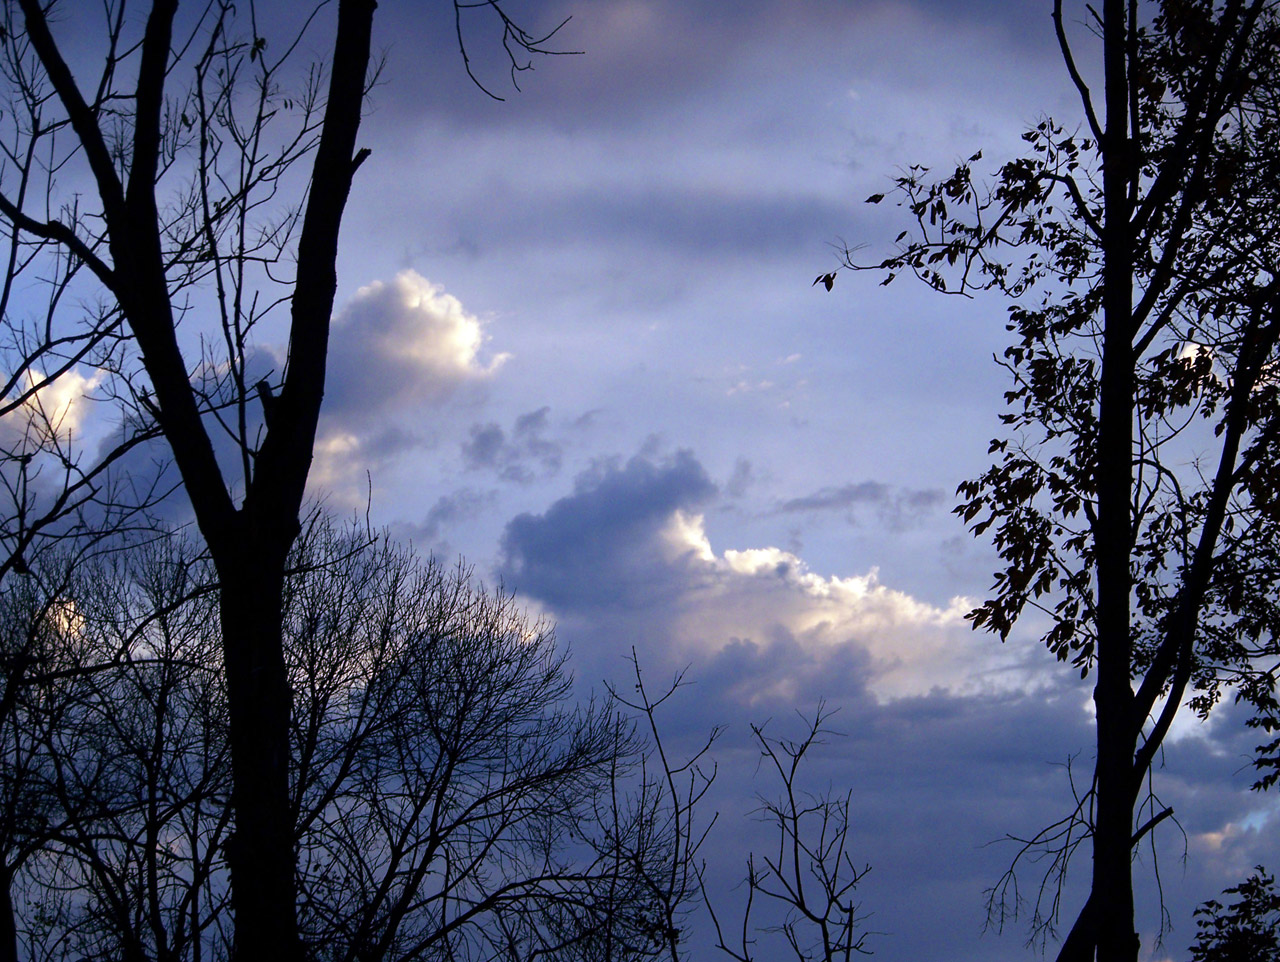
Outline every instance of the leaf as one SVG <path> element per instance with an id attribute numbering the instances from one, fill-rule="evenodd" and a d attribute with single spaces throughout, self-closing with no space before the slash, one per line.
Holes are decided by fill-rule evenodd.
<path id="1" fill-rule="evenodd" d="M 865 203 L 876 204 L 880 203 L 884 198 L 884 193 L 877 193 L 870 196 L 866 199 Z"/>
<path id="2" fill-rule="evenodd" d="M 836 272 L 830 272 L 817 277 L 811 286 L 815 286 L 821 282 L 825 287 L 828 292 L 832 290 L 834 282 L 836 276 Z"/>

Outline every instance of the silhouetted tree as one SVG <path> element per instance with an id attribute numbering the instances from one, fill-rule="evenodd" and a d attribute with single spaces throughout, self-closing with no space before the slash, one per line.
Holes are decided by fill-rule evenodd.
<path id="1" fill-rule="evenodd" d="M 489 959 L 571 958 L 585 946 L 610 946 L 598 959 L 638 959 L 653 956 L 657 898 L 648 883 L 670 845 L 663 823 L 629 797 L 647 745 L 609 702 L 575 705 L 569 700 L 571 679 L 549 623 L 526 618 L 507 593 L 482 590 L 461 565 L 448 570 L 388 544 L 369 545 L 355 532 L 340 537 L 323 523 L 303 538 L 294 562 L 304 573 L 290 579 L 285 608 L 286 655 L 295 692 L 293 805 L 296 816 L 303 931 L 319 955 L 336 960 Z"/>
<path id="2" fill-rule="evenodd" d="M 832 793 L 818 794 L 802 789 L 799 776 L 806 754 L 833 733 L 825 725 L 833 712 L 819 705 L 802 739 L 767 736 L 765 726 L 750 726 L 765 768 L 777 781 L 781 790 L 777 797 L 759 793 L 757 817 L 776 830 L 776 854 L 748 855 L 745 884 L 746 894 L 739 935 L 731 946 L 709 899 L 708 904 L 720 950 L 738 962 L 754 962 L 761 936 L 779 936 L 796 962 L 847 962 L 856 956 L 870 954 L 854 894 L 870 867 L 857 865 L 847 847 L 851 789 L 841 796 Z M 782 916 L 772 923 L 753 919 L 758 898 Z"/>
<path id="3" fill-rule="evenodd" d="M 1135 960 L 1138 952 L 1131 878 L 1132 849 L 1169 811 L 1149 792 L 1151 769 L 1176 714 L 1187 704 L 1207 714 L 1228 686 L 1263 708 L 1274 705 L 1268 657 L 1276 652 L 1280 389 L 1274 374 L 1280 355 L 1280 191 L 1275 158 L 1280 142 L 1280 12 L 1271 0 L 1109 0 L 1086 14 L 1102 46 L 1102 103 L 1097 100 L 1068 43 L 1060 0 L 1052 14 L 1065 64 L 1084 106 L 1081 129 L 1046 119 L 1025 135 L 1032 153 L 1002 166 L 991 189 L 975 183 L 971 170 L 980 153 L 936 181 L 921 167 L 910 168 L 895 184 L 916 225 L 900 237 L 898 253 L 872 266 L 846 254 L 846 267 L 884 271 L 884 283 L 909 270 L 939 291 L 998 290 L 1012 299 L 1008 328 L 1016 338 L 1000 360 L 1015 382 L 1007 395 L 1009 436 L 990 443 L 998 463 L 961 487 L 959 513 L 978 535 L 990 530 L 1005 567 L 995 575 L 994 596 L 971 614 L 972 623 L 1006 638 L 1028 607 L 1049 616 L 1044 642 L 1059 659 L 1096 678 L 1097 754 L 1093 777 L 1067 818 L 1029 841 L 1026 850 L 1050 849 L 1049 911 L 1037 901 L 1036 926 L 1055 923 L 1067 857 L 1085 839 L 1093 846 L 1092 892 L 1063 943 L 1059 959 Z M 836 274 L 818 277 L 829 289 Z"/>
<path id="4" fill-rule="evenodd" d="M 282 622 L 294 704 L 290 734 L 290 844 L 296 850 L 300 929 L 311 956 L 333 960 L 502 959 L 645 959 L 663 951 L 672 824 L 642 776 L 647 745 L 611 702 L 573 704 L 571 681 L 549 625 L 527 618 L 504 593 L 484 591 L 461 566 L 449 569 L 316 516 L 290 555 Z M 0 837 L 6 881 L 6 958 L 186 960 L 225 956 L 233 947 L 227 839 L 231 830 L 229 724 L 213 566 L 188 539 L 177 535 L 95 563 L 81 562 L 47 599 L 35 592 L 39 571 L 0 598 L 4 628 L 49 638 L 38 684 L 25 685 L 0 763 L 6 806 Z"/>
<path id="5" fill-rule="evenodd" d="M 1223 895 L 1238 895 L 1238 899 L 1225 906 L 1217 900 L 1206 901 L 1196 911 L 1198 932 L 1196 942 L 1191 946 L 1192 962 L 1274 962 L 1280 958 L 1280 894 L 1276 891 L 1274 878 L 1259 865 L 1255 873 L 1243 882 L 1226 890 Z"/>
<path id="6" fill-rule="evenodd" d="M 716 950 L 737 962 L 755 962 L 763 944 L 768 959 L 785 955 L 800 962 L 847 962 L 856 956 L 870 954 L 854 894 L 870 867 L 858 867 L 847 847 L 851 790 L 839 796 L 829 787 L 821 794 L 804 789 L 800 775 L 807 755 L 833 733 L 825 724 L 834 712 L 819 704 L 801 739 L 769 736 L 766 725 L 750 725 L 762 766 L 776 780 L 781 794 L 757 793 L 756 818 L 772 827 L 776 855 L 746 856 L 745 899 L 735 937 L 730 938 L 705 884 L 706 866 L 699 855 L 720 814 L 702 821 L 701 805 L 719 773 L 709 754 L 724 730 L 715 727 L 698 749 L 682 761 L 672 756 L 664 743 L 658 719 L 661 708 L 684 684 L 682 672 L 658 695 L 650 692 L 633 649 L 631 657 L 636 681 L 634 698 L 612 691 L 616 700 L 643 715 L 651 733 L 654 778 L 642 779 L 640 798 L 664 826 L 661 836 L 671 844 L 653 887 L 663 924 L 657 933 L 665 956 L 673 962 L 689 957 L 682 940 L 685 913 L 699 896 L 716 936 Z"/>
<path id="7" fill-rule="evenodd" d="M 6 117 L 0 211 L 11 238 L 4 323 L 16 316 L 13 281 L 21 275 L 49 295 L 26 328 L 1 347 L 24 359 L 4 397 L 14 403 L 38 402 L 44 380 L 96 364 L 108 379 L 98 390 L 121 404 L 127 443 L 150 432 L 164 435 L 220 581 L 219 608 L 230 739 L 234 831 L 226 840 L 238 959 L 296 962 L 302 958 L 289 781 L 291 691 L 281 630 L 286 560 L 296 537 L 324 387 L 339 228 L 353 177 L 369 152 L 355 147 L 367 85 L 374 0 L 340 0 L 332 22 L 332 56 L 327 66 L 291 73 L 290 62 L 305 31 L 321 29 L 320 8 L 301 11 L 294 36 L 263 36 L 253 4 L 215 0 L 180 19 L 177 0 L 154 0 L 144 20 L 127 15 L 125 3 L 106 3 L 95 58 L 70 63 L 58 38 L 60 6 L 38 0 L 5 0 L 0 43 L 9 102 L 22 108 Z M 288 355 L 280 372 L 253 371 L 254 330 L 278 308 L 288 310 Z M 24 566 L 27 447 L 7 447 L 18 519 L 1 532 L 10 567 Z M 480 5 L 454 0 L 458 15 L 475 6 L 498 14 L 513 70 L 523 66 L 515 55 L 543 49 L 493 2 Z M 83 467 L 60 447 L 52 454 L 73 477 L 62 511 L 94 487 L 100 466 Z M 231 438 L 235 468 L 218 459 L 214 438 Z M 65 318 L 67 301 L 98 306 L 82 317 Z M 77 37 L 91 36 L 83 10 L 75 10 Z M 199 338 L 179 322 L 213 324 Z M 57 417 L 46 413 L 47 431 L 57 435 Z M 295 190 L 292 206 L 279 200 Z"/>

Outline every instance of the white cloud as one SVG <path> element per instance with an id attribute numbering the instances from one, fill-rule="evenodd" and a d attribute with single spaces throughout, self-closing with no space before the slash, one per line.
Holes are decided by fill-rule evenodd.
<path id="1" fill-rule="evenodd" d="M 848 576 L 816 574 L 798 555 L 774 546 L 716 551 L 699 512 L 718 492 L 691 451 L 656 462 L 640 455 L 623 464 L 611 461 L 577 477 L 573 493 L 555 502 L 541 515 L 522 514 L 509 522 L 503 536 L 502 577 L 524 595 L 542 599 L 560 620 L 565 636 L 582 651 L 599 652 L 605 663 L 631 643 L 663 663 L 688 665 L 718 679 L 737 703 L 757 703 L 789 691 L 843 700 L 868 692 L 881 704 L 940 691 L 957 696 L 1036 692 L 1058 681 L 1058 667 L 1030 635 L 1002 645 L 987 634 L 972 631 L 965 617 L 976 602 L 961 596 L 937 604 L 881 583 L 876 569 Z"/>
<path id="2" fill-rule="evenodd" d="M 88 396 L 102 381 L 101 371 L 85 376 L 75 369 L 64 373 L 35 392 L 5 418 L 5 435 L 14 437 L 25 434 L 35 438 L 57 437 L 64 443 L 71 435 L 79 435 L 88 412 Z M 25 372 L 23 391 L 29 391 L 46 376 L 41 372 L 29 370 Z"/>
<path id="3" fill-rule="evenodd" d="M 318 438 L 314 447 L 312 468 L 309 477 L 310 483 L 325 491 L 352 492 L 359 472 L 361 440 L 353 433 L 336 431 Z"/>
<path id="4" fill-rule="evenodd" d="M 415 272 L 407 269 L 388 281 L 379 280 L 361 288 L 334 319 L 325 397 L 311 483 L 344 504 L 363 504 L 368 495 L 366 471 L 375 471 L 410 449 L 431 443 L 431 427 L 420 415 L 425 406 L 437 407 L 459 392 L 487 381 L 510 357 L 505 353 L 488 354 L 483 321 L 465 310 L 460 300 Z"/>
<path id="5" fill-rule="evenodd" d="M 700 515 L 675 511 L 662 533 L 669 562 L 686 566 L 685 593 L 670 626 L 673 642 L 692 653 L 712 654 L 733 640 L 759 644 L 782 635 L 800 644 L 813 668 L 820 670 L 828 654 L 851 645 L 868 657 L 867 688 L 882 702 L 944 690 L 957 695 L 1038 687 L 1044 681 L 1027 651 L 1014 644 L 1002 646 L 986 635 L 973 633 L 964 617 L 976 602 L 957 596 L 940 607 L 882 584 L 875 568 L 862 575 L 825 577 L 814 572 L 796 555 L 775 547 L 725 551 L 717 556 L 709 541 Z"/>
<path id="6" fill-rule="evenodd" d="M 334 321 L 326 415 L 350 423 L 367 423 L 408 405 L 439 402 L 465 385 L 487 379 L 510 357 L 501 353 L 481 359 L 487 338 L 480 319 L 466 311 L 459 300 L 414 271 L 403 271 L 389 281 L 376 281 L 360 289 Z"/>

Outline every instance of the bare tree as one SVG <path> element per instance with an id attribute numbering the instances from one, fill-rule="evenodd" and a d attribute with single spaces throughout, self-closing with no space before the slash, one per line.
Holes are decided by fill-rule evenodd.
<path id="1" fill-rule="evenodd" d="M 87 395 L 111 393 L 110 376 L 124 364 L 122 317 L 119 308 L 93 296 L 84 261 L 45 231 L 31 234 L 23 225 L 54 217 L 73 222 L 81 219 L 76 197 L 65 198 L 69 207 L 59 211 L 58 180 L 67 159 L 61 142 L 66 136 L 64 120 L 49 102 L 53 91 L 39 76 L 36 55 L 8 3 L 0 13 L 0 72 L 4 85 L 0 95 L 0 219 L 5 226 L 4 279 L 0 284 L 0 356 L 4 373 L 0 388 L 0 579 L 10 572 L 25 573 L 46 544 L 122 531 L 164 493 L 155 489 L 135 490 L 112 468 L 137 445 L 154 436 L 154 429 L 134 420 L 122 423 L 116 438 L 86 447 L 80 427 L 87 409 L 95 406 Z M 85 240 L 94 251 L 101 247 L 100 237 Z"/>
<path id="2" fill-rule="evenodd" d="M 30 407 L 52 376 L 68 377 L 86 365 L 106 372 L 101 394 L 121 404 L 126 446 L 147 433 L 163 434 L 220 580 L 219 608 L 230 738 L 234 831 L 226 842 L 238 959 L 299 960 L 305 954 L 299 931 L 289 781 L 291 690 L 283 643 L 282 603 L 288 554 L 296 537 L 324 385 L 339 230 L 352 179 L 369 154 L 355 145 L 368 83 L 374 0 L 340 0 L 332 20 L 321 7 L 302 11 L 294 35 L 270 38 L 262 34 L 254 5 L 213 0 L 181 19 L 176 0 L 154 0 L 140 28 L 123 1 L 105 3 L 96 63 L 69 62 L 58 36 L 60 7 L 40 0 L 6 0 L 1 40 L 10 102 L 22 106 L 8 121 L 0 211 L 11 241 L 8 275 L 44 288 L 48 307 L 15 335 L 13 303 L 5 303 L 11 353 L 24 359 L 7 396 Z M 26 446 L 9 447 L 16 516 L 6 535 L 9 567 L 25 566 L 23 540 L 31 533 Z M 88 465 L 55 447 L 51 456 L 72 478 L 55 497 L 55 515 L 80 502 L 114 457 Z M 279 371 L 254 370 L 255 331 L 276 312 L 288 314 L 288 355 Z M 479 5 L 455 1 L 458 14 L 475 6 L 498 14 L 514 70 L 544 42 L 515 26 L 497 1 Z M 330 63 L 294 71 L 291 64 L 303 35 L 325 24 L 333 31 Z M 101 308 L 67 322 L 61 309 L 71 290 Z M 57 433 L 58 416 L 45 411 L 41 430 Z M 210 320 L 201 337 L 189 328 Z M 229 439 L 232 457 L 218 457 Z"/>
<path id="3" fill-rule="evenodd" d="M 212 588 L 207 563 L 192 555 L 189 541 L 160 539 L 94 559 L 77 558 L 51 571 L 62 576 L 50 584 L 48 559 L 3 594 L 5 621 L 27 638 L 49 636 L 43 646 L 28 645 L 30 667 L 5 720 L 6 750 L 0 764 L 11 798 L 25 802 L 6 823 L 8 935 L 4 957 L 183 959 L 209 935 L 203 930 L 225 916 L 225 875 L 220 854 L 230 823 L 225 719 Z"/>
<path id="4" fill-rule="evenodd" d="M 644 808 L 618 796 L 642 760 L 644 745 L 631 722 L 606 703 L 571 704 L 571 679 L 549 623 L 528 619 L 502 589 L 485 591 L 462 565 L 447 569 L 386 543 L 370 544 L 358 531 L 340 535 L 320 521 L 301 541 L 285 607 L 288 662 L 296 696 L 293 734 L 294 788 L 303 930 L 320 955 L 337 960 L 564 958 L 602 942 L 606 928 L 614 950 L 597 958 L 630 959 L 653 955 L 656 899 L 647 882 L 669 842 Z"/>
<path id="5" fill-rule="evenodd" d="M 746 897 L 738 939 L 731 945 L 709 899 L 707 904 L 716 932 L 720 950 L 738 962 L 753 962 L 760 935 L 780 936 L 797 962 L 846 962 L 858 955 L 869 954 L 854 892 L 871 867 L 856 865 L 847 847 L 851 788 L 842 796 L 805 791 L 798 779 L 806 754 L 834 733 L 825 726 L 833 713 L 820 704 L 801 739 L 767 736 L 766 725 L 750 726 L 765 768 L 776 777 L 781 790 L 777 797 L 759 793 L 757 817 L 772 827 L 778 841 L 775 855 L 747 856 Z M 781 917 L 772 922 L 754 921 L 758 898 L 769 904 L 764 911 L 781 911 Z"/>
<path id="6" fill-rule="evenodd" d="M 672 828 L 635 788 L 647 748 L 634 723 L 610 702 L 572 703 L 570 677 L 548 624 L 527 618 L 504 593 L 483 590 L 463 567 L 448 569 L 316 514 L 291 554 L 284 602 L 285 653 L 295 700 L 291 728 L 291 844 L 297 853 L 300 928 L 311 955 L 332 960 L 503 959 L 646 959 L 662 952 Z M 229 723 L 213 567 L 189 538 L 178 535 L 91 564 L 83 561 L 53 592 L 56 602 L 32 606 L 34 579 L 18 579 L 0 607 L 5 626 L 49 635 L 48 651 L 60 660 L 20 689 L 24 700 L 7 730 L 20 739 L 0 755 L 0 779 L 10 806 L 0 823 L 9 941 L 3 957 L 53 960 L 106 958 L 174 962 L 225 956 L 233 947 L 227 842 L 231 829 Z"/>
<path id="7" fill-rule="evenodd" d="M 689 914 L 700 899 L 716 936 L 716 949 L 736 962 L 754 962 L 763 942 L 769 959 L 784 954 L 801 962 L 847 962 L 856 955 L 870 954 L 854 892 L 871 867 L 856 865 L 847 847 L 851 793 L 815 792 L 804 789 L 800 775 L 807 755 L 834 732 L 825 725 L 833 713 L 820 703 L 800 740 L 769 736 L 766 725 L 750 725 L 763 765 L 782 789 L 779 796 L 757 793 L 756 817 L 771 827 L 777 854 L 747 855 L 743 887 L 746 893 L 736 937 L 729 938 L 725 916 L 717 912 L 706 883 L 706 866 L 700 853 L 720 814 L 706 818 L 701 810 L 719 772 L 709 754 L 724 730 L 718 726 L 683 762 L 665 746 L 658 719 L 661 708 L 685 685 L 683 672 L 657 695 L 650 694 L 634 650 L 635 697 L 627 697 L 612 689 L 613 697 L 645 718 L 651 735 L 652 766 L 643 772 L 637 795 L 653 821 L 662 823 L 669 846 L 658 876 L 649 875 L 663 925 L 657 933 L 664 955 L 674 962 L 688 956 L 681 940 Z"/>

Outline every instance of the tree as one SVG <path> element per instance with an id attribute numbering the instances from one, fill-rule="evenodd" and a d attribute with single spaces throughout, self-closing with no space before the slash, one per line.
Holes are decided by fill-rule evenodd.
<path id="1" fill-rule="evenodd" d="M 1280 342 L 1280 198 L 1274 158 L 1280 139 L 1280 11 L 1269 0 L 1164 0 L 1156 4 L 1107 0 L 1088 25 L 1102 41 L 1103 103 L 1098 104 L 1068 41 L 1061 0 L 1055 0 L 1053 20 L 1066 67 L 1083 106 L 1082 130 L 1046 119 L 1025 135 L 1032 153 L 1001 166 L 991 189 L 974 182 L 975 155 L 941 179 L 913 166 L 895 184 L 916 225 L 900 236 L 898 252 L 877 264 L 862 264 L 846 251 L 845 268 L 880 270 L 886 283 L 908 270 L 941 292 L 995 290 L 1011 298 L 1008 328 L 1016 337 L 1000 361 L 1014 381 L 1003 420 L 1011 435 L 991 442 L 998 462 L 979 478 L 961 484 L 958 512 L 977 536 L 990 531 L 1005 567 L 995 574 L 994 596 L 970 615 L 973 624 L 1006 638 L 1028 607 L 1049 616 L 1044 642 L 1058 658 L 1095 679 L 1096 757 L 1093 778 L 1066 819 L 1028 842 L 1052 849 L 1058 886 L 1070 852 L 1083 837 L 1093 842 L 1093 889 L 1062 944 L 1059 959 L 1134 960 L 1138 952 L 1131 878 L 1132 848 L 1169 813 L 1149 790 L 1152 767 L 1176 714 L 1186 705 L 1206 714 L 1228 689 L 1266 709 L 1274 680 L 1260 659 L 1276 651 L 1277 483 L 1280 478 L 1280 388 L 1274 376 Z M 1054 888 L 1050 912 L 1035 922 L 1053 925 L 1061 888 Z M 830 289 L 835 272 L 817 278 Z"/>
<path id="2" fill-rule="evenodd" d="M 218 674 L 211 585 L 196 580 L 208 567 L 188 554 L 191 545 L 165 538 L 95 558 L 42 558 L 26 578 L 11 581 L 0 595 L 0 611 L 8 639 L 20 639 L 26 668 L 21 684 L 7 686 L 0 774 L 7 793 L 0 848 L 4 862 L 2 958 L 114 957 L 139 960 L 186 957 L 225 909 L 225 882 L 210 889 L 231 818 L 225 791 L 228 765 L 225 733 L 214 722 L 225 714 Z"/>
<path id="3" fill-rule="evenodd" d="M 740 935 L 735 946 L 728 944 L 719 918 L 708 899 L 708 909 L 716 931 L 718 948 L 736 962 L 750 962 L 760 934 L 779 936 L 797 962 L 845 962 L 859 955 L 871 955 L 853 893 L 871 867 L 858 867 L 847 849 L 851 789 L 843 797 L 803 791 L 798 774 L 807 753 L 833 732 L 824 727 L 833 712 L 819 705 L 802 739 L 768 736 L 764 725 L 750 727 L 764 763 L 782 789 L 778 798 L 759 794 L 757 816 L 776 830 L 777 846 L 776 855 L 764 854 L 758 864 L 754 853 L 747 855 L 746 896 Z M 768 925 L 752 919 L 757 897 L 783 913 L 777 921 Z"/>
<path id="4" fill-rule="evenodd" d="M 260 35 L 254 6 L 215 0 L 183 20 L 175 0 L 154 0 L 139 34 L 123 3 L 106 4 L 97 76 L 86 85 L 75 78 L 86 64 L 69 62 L 57 38 L 57 6 L 37 0 L 6 0 L 1 35 L 10 100 L 25 108 L 9 122 L 0 211 L 12 239 L 5 298 L 20 270 L 47 287 L 49 309 L 34 322 L 46 335 L 12 341 L 27 361 L 29 401 L 47 378 L 101 362 L 108 381 L 98 390 L 120 403 L 128 439 L 154 432 L 164 437 L 219 578 L 219 614 L 230 740 L 234 831 L 226 842 L 237 959 L 301 960 L 289 779 L 290 683 L 283 642 L 282 606 L 287 558 L 296 537 L 324 387 L 339 228 L 353 177 L 370 152 L 355 146 L 368 83 L 374 0 L 340 0 L 332 25 L 332 57 L 326 69 L 289 70 L 303 33 L 320 27 L 320 10 L 303 11 L 295 34 L 279 40 Z M 253 369 L 254 332 L 279 309 L 288 311 L 288 355 L 280 372 Z M 544 40 L 520 30 L 495 2 L 477 5 L 455 0 L 457 14 L 476 6 L 498 14 L 514 71 L 520 54 L 542 52 Z M 64 289 L 100 306 L 87 320 L 64 322 Z M 16 525 L 10 567 L 20 563 L 25 525 Z M 214 325 L 202 339 L 188 329 L 204 320 Z M 279 197 L 299 188 L 296 204 L 279 206 Z M 44 196 L 29 204 L 26 193 L 33 182 Z M 231 440 L 231 458 L 218 457 L 225 438 Z M 75 471 L 93 480 L 93 467 Z"/>
<path id="5" fill-rule="evenodd" d="M 154 427 L 135 422 L 122 424 L 116 438 L 88 452 L 78 435 L 84 409 L 93 405 L 82 395 L 102 386 L 108 373 L 119 373 L 123 364 L 120 310 L 112 305 L 83 300 L 85 265 L 80 258 L 64 255 L 57 240 L 19 227 L 57 206 L 58 142 L 65 129 L 51 113 L 47 89 L 32 76 L 33 54 L 14 22 L 12 5 L 6 5 L 0 15 L 0 73 L 5 80 L 0 107 L 0 221 L 6 225 L 5 275 L 0 290 L 0 353 L 4 375 L 0 388 L 0 577 L 28 572 L 41 550 L 74 537 L 85 541 L 133 526 L 163 491 L 132 489 L 114 469 L 120 460 L 155 434 Z"/>
<path id="6" fill-rule="evenodd" d="M 713 728 L 704 743 L 682 762 L 669 755 L 658 722 L 659 711 L 684 684 L 684 673 L 677 674 L 668 687 L 656 696 L 649 693 L 634 648 L 631 657 L 636 681 L 634 698 L 610 689 L 615 700 L 643 716 L 650 732 L 657 778 L 640 780 L 640 809 L 654 812 L 651 820 L 664 822 L 663 834 L 671 846 L 660 862 L 663 869 L 653 890 L 662 925 L 658 935 L 663 955 L 676 962 L 686 955 L 681 944 L 682 912 L 695 894 L 701 898 L 720 953 L 737 962 L 753 962 L 762 939 L 773 953 L 781 952 L 801 962 L 846 962 L 858 955 L 870 954 L 853 894 L 871 866 L 857 867 L 847 847 L 851 791 L 815 793 L 803 789 L 800 773 L 808 753 L 834 732 L 825 726 L 834 712 L 819 704 L 800 739 L 768 736 L 768 723 L 749 726 L 763 766 L 781 790 L 777 797 L 758 792 L 755 816 L 773 829 L 777 855 L 748 853 L 742 886 L 746 894 L 736 938 L 730 939 L 706 888 L 706 867 L 699 857 L 720 813 L 700 825 L 700 804 L 710 791 L 719 771 L 708 755 L 724 728 Z M 758 905 L 766 905 L 763 920 Z"/>
<path id="7" fill-rule="evenodd" d="M 450 569 L 316 516 L 291 553 L 283 625 L 294 706 L 290 728 L 292 845 L 298 852 L 299 926 L 311 954 L 332 960 L 650 958 L 661 951 L 671 826 L 640 773 L 648 746 L 612 702 L 571 703 L 571 680 L 548 624 L 527 618 L 504 593 L 484 591 L 461 566 Z M 31 686 L 12 731 L 23 739 L 0 754 L 0 778 L 11 806 L 1 821 L 11 958 L 185 960 L 224 955 L 232 946 L 226 843 L 231 827 L 228 712 L 211 563 L 188 536 L 175 535 L 91 564 L 83 562 L 57 586 L 58 616 L 52 618 L 28 578 L 0 598 L 4 627 L 50 636 L 49 655 L 84 669 Z"/>
<path id="8" fill-rule="evenodd" d="M 447 569 L 389 544 L 369 545 L 357 531 L 340 537 L 324 523 L 303 537 L 285 608 L 288 663 L 296 697 L 293 730 L 294 786 L 303 931 L 324 957 L 349 962 L 371 959 L 566 957 L 585 944 L 610 946 L 599 958 L 622 960 L 653 956 L 656 897 L 648 882 L 668 845 L 662 822 L 624 796 L 648 748 L 611 702 L 570 703 L 571 679 L 549 623 L 525 617 L 509 594 L 479 588 L 462 565 Z"/>
<path id="9" fill-rule="evenodd" d="M 1280 897 L 1275 888 L 1275 879 L 1259 865 L 1254 874 L 1238 885 L 1227 889 L 1223 895 L 1239 895 L 1228 907 L 1215 899 L 1206 901 L 1196 911 L 1198 932 L 1196 942 L 1191 948 L 1193 962 L 1273 962 L 1280 957 Z"/>

